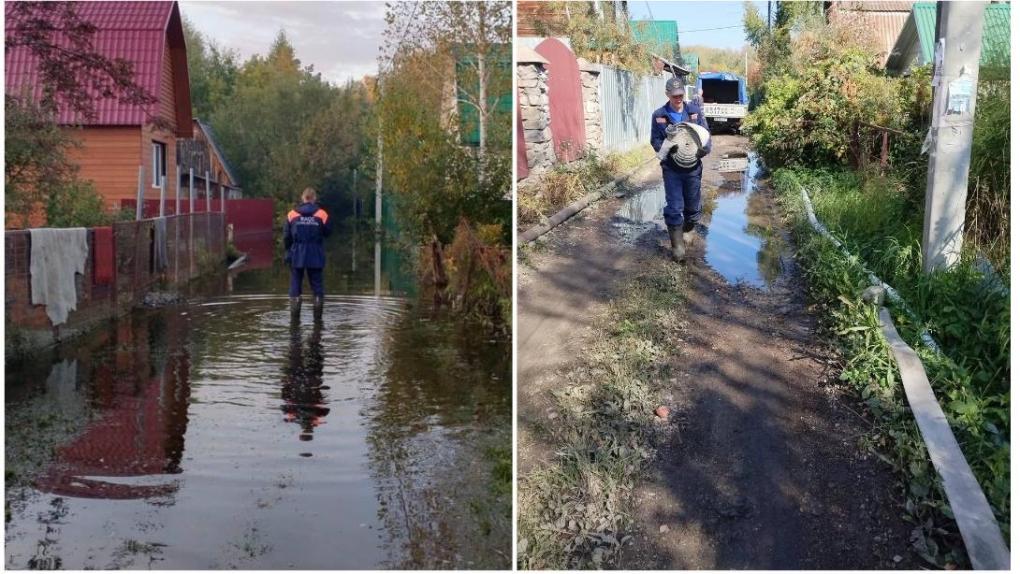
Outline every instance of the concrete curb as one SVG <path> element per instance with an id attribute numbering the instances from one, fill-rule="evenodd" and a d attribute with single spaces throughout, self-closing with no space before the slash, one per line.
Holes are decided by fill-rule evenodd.
<path id="1" fill-rule="evenodd" d="M 629 172 L 616 178 L 609 183 L 605 184 L 586 196 L 571 203 L 552 216 L 544 223 L 535 226 L 518 235 L 518 245 L 524 245 L 529 243 L 548 232 L 574 215 L 604 197 L 605 193 L 633 175 L 657 159 L 653 157 L 645 161 Z"/>
<path id="2" fill-rule="evenodd" d="M 977 570 L 1008 570 L 1010 566 L 1010 553 L 1004 541 L 995 516 L 954 435 L 933 391 L 920 358 L 899 336 L 888 310 L 883 307 L 880 312 L 882 330 L 897 363 L 907 399 L 927 448 L 931 460 L 940 477 L 973 567 Z"/>

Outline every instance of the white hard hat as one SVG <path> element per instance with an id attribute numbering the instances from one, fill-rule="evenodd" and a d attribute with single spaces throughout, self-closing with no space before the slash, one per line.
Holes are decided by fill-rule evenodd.
<path id="1" fill-rule="evenodd" d="M 698 124 L 690 122 L 679 123 L 675 135 L 671 138 L 677 145 L 676 149 L 672 155 L 674 162 L 681 167 L 686 168 L 694 167 L 699 159 L 698 152 L 710 143 L 710 132 Z"/>

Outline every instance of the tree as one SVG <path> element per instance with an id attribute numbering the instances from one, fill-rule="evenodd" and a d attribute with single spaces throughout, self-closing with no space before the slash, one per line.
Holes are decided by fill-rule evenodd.
<path id="1" fill-rule="evenodd" d="M 483 161 L 489 146 L 489 131 L 499 111 L 494 101 L 504 93 L 510 93 L 511 79 L 509 67 L 498 65 L 500 56 L 508 56 L 507 48 L 512 40 L 512 7 L 510 2 L 480 2 L 445 2 L 394 3 L 387 6 L 386 48 L 391 59 L 401 53 L 424 51 L 434 54 L 435 58 L 427 58 L 424 64 L 430 66 L 439 88 L 443 90 L 451 79 L 449 71 L 460 66 L 467 70 L 451 81 L 457 84 L 454 97 L 456 104 L 469 107 L 477 112 L 479 136 L 478 157 Z"/>
<path id="2" fill-rule="evenodd" d="M 353 193 L 351 173 L 363 164 L 367 146 L 362 129 L 370 112 L 368 87 L 351 82 L 339 88 L 327 82 L 310 66 L 302 66 L 284 30 L 279 32 L 265 55 L 255 55 L 238 67 L 234 52 L 220 50 L 194 29 L 188 31 L 189 53 L 194 106 L 200 115 L 210 122 L 227 157 L 250 196 L 275 198 L 279 210 L 292 203 L 300 190 L 308 186 L 316 187 L 322 201 L 334 209 L 346 208 Z"/>
<path id="3" fill-rule="evenodd" d="M 213 42 L 205 38 L 186 18 L 183 23 L 187 52 L 193 117 L 208 121 L 213 111 L 228 104 L 232 98 L 240 68 L 237 62 L 238 56 L 235 51 L 223 49 Z"/>

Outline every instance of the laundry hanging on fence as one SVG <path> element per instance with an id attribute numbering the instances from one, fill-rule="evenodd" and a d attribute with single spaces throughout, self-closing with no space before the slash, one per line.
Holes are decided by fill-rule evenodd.
<path id="1" fill-rule="evenodd" d="M 156 271 L 160 272 L 164 270 L 168 267 L 167 242 L 167 229 L 166 227 L 167 221 L 166 217 L 154 218 L 154 266 Z"/>
<path id="2" fill-rule="evenodd" d="M 96 227 L 93 233 L 93 247 L 94 281 L 95 285 L 106 285 L 113 282 L 115 261 L 114 252 L 113 231 L 112 227 Z"/>
<path id="3" fill-rule="evenodd" d="M 31 254 L 30 264 L 31 286 L 31 300 L 33 304 L 45 305 L 47 315 L 54 326 L 65 323 L 70 311 L 77 309 L 77 298 L 75 273 L 84 275 L 88 253 L 87 230 L 83 228 L 56 229 L 52 228 L 30 228 Z"/>

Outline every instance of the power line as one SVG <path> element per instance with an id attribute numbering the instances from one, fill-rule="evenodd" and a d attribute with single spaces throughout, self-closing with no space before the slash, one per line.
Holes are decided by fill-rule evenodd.
<path id="1" fill-rule="evenodd" d="M 681 33 L 690 33 L 695 32 L 710 31 L 728 29 L 737 28 L 741 28 L 744 26 L 742 25 L 736 25 L 720 27 L 703 29 L 683 30 L 678 31 Z"/>

